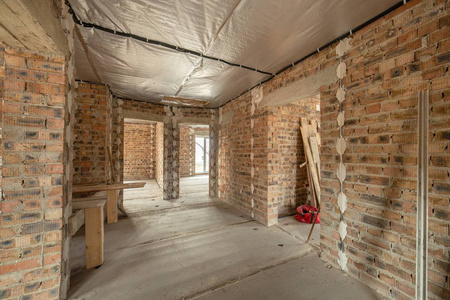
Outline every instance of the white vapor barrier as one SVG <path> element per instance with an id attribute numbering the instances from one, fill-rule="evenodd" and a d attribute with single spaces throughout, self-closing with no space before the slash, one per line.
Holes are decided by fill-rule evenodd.
<path id="1" fill-rule="evenodd" d="M 285 0 L 281 1 L 265 0 L 207 0 L 69 0 L 79 19 L 84 23 L 92 23 L 109 29 L 131 34 L 195 51 L 234 63 L 273 73 L 310 53 L 396 4 L 398 0 Z M 102 80 L 111 87 L 114 93 L 124 97 L 150 101 L 160 101 L 164 95 L 211 101 L 209 107 L 218 107 L 269 76 L 263 74 L 188 54 L 95 29 L 80 27 L 95 66 Z M 77 78 L 84 80 L 92 80 L 94 76 L 85 56 L 76 53 Z M 77 52 L 84 50 L 77 41 Z"/>
<path id="2" fill-rule="evenodd" d="M 98 81 L 92 68 L 87 58 L 86 54 L 80 41 L 76 34 L 73 35 L 75 47 L 75 55 L 76 73 L 75 77 L 78 79 L 82 79 L 86 81 L 94 82 L 98 82 Z"/>
<path id="3" fill-rule="evenodd" d="M 246 69 L 231 67 L 223 63 L 213 61 L 205 59 L 203 61 L 203 67 L 198 69 L 194 72 L 186 85 L 180 91 L 179 96 L 185 98 L 191 98 L 203 100 L 213 99 L 217 103 L 224 103 L 232 98 L 236 96 L 237 91 L 243 91 L 266 78 L 268 75 L 257 73 Z"/>
<path id="4" fill-rule="evenodd" d="M 201 58 L 171 51 L 167 49 L 137 41 L 132 39 L 102 32 L 91 28 L 90 29 L 84 28 L 82 31 L 83 37 L 89 49 L 89 53 L 102 80 L 110 86 L 114 93 L 118 96 L 139 100 L 161 100 L 164 95 L 174 95 L 177 91 L 188 73 Z"/>

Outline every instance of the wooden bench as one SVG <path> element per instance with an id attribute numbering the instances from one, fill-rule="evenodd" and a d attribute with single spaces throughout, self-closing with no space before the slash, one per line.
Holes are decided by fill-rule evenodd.
<path id="1" fill-rule="evenodd" d="M 118 221 L 118 200 L 119 190 L 123 189 L 136 188 L 141 188 L 145 186 L 146 182 L 134 182 L 130 183 L 115 183 L 105 184 L 107 183 L 92 185 L 77 185 L 73 186 L 72 193 L 85 192 L 93 192 L 106 191 L 107 195 L 106 213 L 107 217 L 107 223 L 114 223 Z"/>
<path id="2" fill-rule="evenodd" d="M 92 197 L 72 199 L 72 209 L 77 211 L 69 218 L 69 231 L 71 235 L 75 234 L 84 223 L 85 225 L 86 253 L 86 268 L 90 268 L 97 267 L 103 264 L 104 256 L 104 207 L 107 201 L 106 196 L 101 197 Z"/>

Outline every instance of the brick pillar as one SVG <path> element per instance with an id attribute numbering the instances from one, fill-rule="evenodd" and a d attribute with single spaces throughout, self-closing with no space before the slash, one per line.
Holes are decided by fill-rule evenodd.
<path id="1" fill-rule="evenodd" d="M 179 112 L 177 108 L 165 106 L 164 108 L 166 113 L 164 120 L 164 167 L 163 196 L 165 200 L 175 199 L 179 198 L 179 182 L 180 178 L 179 169 L 179 161 L 180 137 L 178 121 L 178 114 Z"/>
<path id="2" fill-rule="evenodd" d="M 70 191 L 64 172 L 70 174 L 71 170 L 65 170 L 64 164 L 68 158 L 65 142 L 65 129 L 67 98 L 67 85 L 65 57 L 47 57 L 22 50 L 0 47 L 0 81 L 3 86 L 1 97 L 2 109 L 2 128 L 1 179 L 2 197 L 0 203 L 0 245 L 3 254 L 0 263 L 0 298 L 32 297 L 50 299 L 60 298 L 60 290 L 62 267 L 62 246 L 64 237 L 63 226 L 64 208 L 67 202 L 66 196 Z"/>
<path id="3" fill-rule="evenodd" d="M 211 119 L 209 128 L 210 148 L 210 155 L 209 178 L 209 194 L 212 198 L 218 196 L 218 158 L 219 136 L 219 119 L 218 114 L 219 116 L 218 110 L 211 110 Z"/>

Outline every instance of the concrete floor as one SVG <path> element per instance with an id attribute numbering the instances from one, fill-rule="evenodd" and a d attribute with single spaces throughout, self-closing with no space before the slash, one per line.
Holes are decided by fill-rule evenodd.
<path id="1" fill-rule="evenodd" d="M 314 233 L 312 243 L 305 245 L 305 241 L 310 225 L 299 223 L 291 216 L 279 220 L 280 225 L 268 228 L 244 216 L 233 208 L 208 196 L 208 176 L 203 176 L 182 178 L 180 186 L 181 196 L 176 200 L 162 200 L 160 191 L 154 179 L 141 189 L 126 191 L 124 197 L 124 206 L 129 214 L 129 218 L 121 218 L 116 224 L 105 224 L 105 262 L 99 269 L 84 269 L 84 233 L 82 228 L 73 238 L 71 252 L 72 277 L 69 299 L 264 299 L 379 299 L 372 291 L 357 281 L 343 275 L 339 270 L 326 268 L 316 254 L 319 238 L 319 226 Z"/>

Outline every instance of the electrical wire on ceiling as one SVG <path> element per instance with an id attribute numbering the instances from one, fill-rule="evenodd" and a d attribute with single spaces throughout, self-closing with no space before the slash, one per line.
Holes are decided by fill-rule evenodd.
<path id="1" fill-rule="evenodd" d="M 185 53 L 207 59 L 219 62 L 226 64 L 230 66 L 237 67 L 248 70 L 263 74 L 272 76 L 272 73 L 260 70 L 240 64 L 230 62 L 226 60 L 206 55 L 197 51 L 191 50 L 164 42 L 158 41 L 143 37 L 130 33 L 123 32 L 104 27 L 96 24 L 83 22 L 77 15 L 73 9 L 69 1 L 66 1 L 66 5 L 68 6 L 69 12 L 72 16 L 75 23 L 83 27 L 96 29 L 105 32 L 125 37 L 128 37 L 142 42 L 167 48 L 178 52 Z"/>
<path id="2" fill-rule="evenodd" d="M 410 1 L 411 0 L 402 0 L 393 6 L 362 24 L 333 40 L 321 47 L 300 59 L 284 67 L 275 73 L 271 76 L 256 84 L 247 90 L 243 92 L 226 102 L 219 106 L 219 108 L 236 99 L 248 92 L 272 79 L 272 78 L 293 67 L 298 64 L 317 53 L 325 49 L 335 43 L 351 35 L 365 27 L 373 22 L 378 19 L 393 11 L 394 10 Z"/>
<path id="3" fill-rule="evenodd" d="M 232 98 L 228 98 L 231 94 L 225 97 L 230 99 L 217 107 L 220 107 L 250 91 L 254 88 L 267 82 L 276 76 L 295 66 L 305 60 L 335 43 L 340 40 L 352 34 L 401 6 L 410 1 L 408 0 L 404 0 L 400 2 L 353 29 L 348 31 L 342 35 L 335 39 L 318 48 L 309 54 L 287 65 L 276 72 L 275 73 L 262 71 L 258 69 L 239 64 L 233 63 L 226 60 L 206 55 L 197 51 L 191 50 L 171 44 L 138 36 L 138 35 L 115 30 L 91 23 L 86 23 L 79 19 L 79 18 L 68 0 L 65 1 L 67 5 L 75 23 L 82 27 L 95 29 L 103 32 L 133 39 L 142 42 L 167 49 L 171 51 L 190 55 L 225 64 L 231 66 L 252 71 L 255 73 L 269 75 L 265 78 L 260 75 L 253 75 L 255 76 L 259 76 L 259 82 L 255 80 L 251 84 L 258 82 L 238 95 Z M 184 81 L 181 87 L 186 83 Z M 190 76 L 186 79 L 189 80 Z M 178 92 L 182 89 L 180 88 Z"/>

